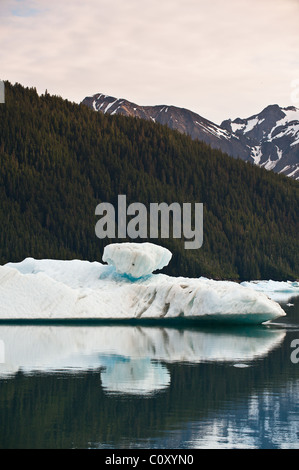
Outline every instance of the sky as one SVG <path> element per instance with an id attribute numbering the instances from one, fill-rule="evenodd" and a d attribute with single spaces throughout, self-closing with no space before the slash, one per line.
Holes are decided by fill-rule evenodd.
<path id="1" fill-rule="evenodd" d="M 36 88 L 39 93 L 48 92 L 79 103 L 87 96 L 99 93 L 127 99 L 141 105 L 165 104 L 187 108 L 218 124 L 225 119 L 245 118 L 257 113 L 270 104 L 278 104 L 282 106 L 299 105 L 299 0 L 72 0 L 0 0 L 0 79 Z"/>

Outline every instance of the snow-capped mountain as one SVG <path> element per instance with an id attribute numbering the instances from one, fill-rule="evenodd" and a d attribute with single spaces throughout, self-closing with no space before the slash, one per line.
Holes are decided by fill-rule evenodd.
<path id="1" fill-rule="evenodd" d="M 274 105 L 270 105 L 260 113 L 245 119 L 238 118 L 233 121 L 229 120 L 222 122 L 221 127 L 229 132 L 233 133 L 240 138 L 246 137 L 246 142 L 250 142 L 251 151 L 250 156 L 256 164 L 265 168 L 279 173 L 283 173 L 296 179 L 299 179 L 299 109 L 292 106 L 284 108 Z"/>
<path id="2" fill-rule="evenodd" d="M 229 119 L 222 122 L 220 126 L 187 109 L 167 105 L 141 106 L 124 99 L 120 99 L 99 93 L 85 98 L 82 103 L 97 111 L 104 113 L 138 117 L 166 125 L 182 133 L 190 135 L 192 139 L 201 140 L 209 144 L 213 148 L 217 148 L 236 158 L 240 158 L 276 172 L 285 174 L 299 180 L 299 109 L 294 107 L 282 108 L 277 105 L 268 106 L 260 113 L 245 119 L 238 118 L 233 121 Z"/>

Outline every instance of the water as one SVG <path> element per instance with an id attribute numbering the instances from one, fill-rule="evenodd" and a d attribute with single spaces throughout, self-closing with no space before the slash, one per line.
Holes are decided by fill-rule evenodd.
<path id="1" fill-rule="evenodd" d="M 288 315 L 271 326 L 241 327 L 220 327 L 164 328 L 150 326 L 44 325 L 0 325 L 0 421 L 0 448 L 24 448 L 165 449 L 238 448 L 299 448 L 299 363 L 291 362 L 292 340 L 299 338 L 299 297 L 287 301 L 294 306 L 283 305 Z"/>

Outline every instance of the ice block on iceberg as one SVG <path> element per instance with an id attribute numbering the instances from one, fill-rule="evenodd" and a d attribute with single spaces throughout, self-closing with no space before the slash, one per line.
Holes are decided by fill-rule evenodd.
<path id="1" fill-rule="evenodd" d="M 140 278 L 153 273 L 154 271 L 159 270 L 168 265 L 169 261 L 171 260 L 172 254 L 169 250 L 161 246 L 146 242 L 144 243 L 128 243 L 119 243 L 111 244 L 105 247 L 102 259 L 110 265 L 113 265 L 118 273 L 127 275 L 133 278 Z"/>

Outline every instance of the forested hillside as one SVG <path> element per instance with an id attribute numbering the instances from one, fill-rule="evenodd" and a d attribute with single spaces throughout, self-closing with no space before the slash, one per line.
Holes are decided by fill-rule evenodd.
<path id="1" fill-rule="evenodd" d="M 116 206 L 118 194 L 127 194 L 127 203 L 142 202 L 148 207 L 151 202 L 192 202 L 202 202 L 204 206 L 204 244 L 199 250 L 184 250 L 184 239 L 149 240 L 167 247 L 173 252 L 173 259 L 163 272 L 174 275 L 197 276 L 232 279 L 299 279 L 299 246 L 298 235 L 299 183 L 288 178 L 259 168 L 226 155 L 167 127 L 137 118 L 96 113 L 82 104 L 78 105 L 48 94 L 38 96 L 36 90 L 5 82 L 6 103 L 0 105 L 0 192 L 1 196 L 0 219 L 0 263 L 22 260 L 26 257 L 70 259 L 75 258 L 101 261 L 104 245 L 118 240 L 101 240 L 95 236 L 95 225 L 98 219 L 94 211 L 99 202 L 110 202 Z"/>

